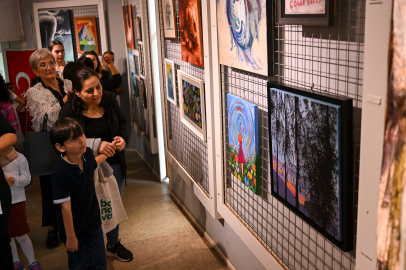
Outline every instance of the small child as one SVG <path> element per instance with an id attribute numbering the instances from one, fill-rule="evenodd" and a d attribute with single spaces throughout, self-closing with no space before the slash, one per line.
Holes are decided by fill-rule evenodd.
<path id="1" fill-rule="evenodd" d="M 24 187 L 28 185 L 31 181 L 31 176 L 29 170 L 29 166 L 27 161 L 23 154 L 16 152 L 19 156 L 3 168 L 4 174 L 11 190 L 12 198 L 12 203 L 9 221 L 9 235 L 11 239 L 10 245 L 11 245 L 14 266 L 14 270 L 23 270 L 24 266 L 19 258 L 16 244 L 14 238 L 18 241 L 28 261 L 30 270 L 42 270 L 40 264 L 35 260 L 33 246 L 28 234 L 30 230 L 27 221 L 25 202 L 26 200 Z"/>
<path id="2" fill-rule="evenodd" d="M 65 243 L 68 255 L 69 269 L 84 269 L 88 262 L 90 262 L 91 269 L 106 269 L 106 259 L 103 234 L 99 206 L 95 191 L 93 176 L 98 167 L 107 157 L 106 155 L 100 155 L 95 158 L 91 149 L 86 147 L 86 138 L 79 123 L 71 118 L 62 118 L 57 120 L 51 130 L 51 141 L 58 151 L 62 153 L 61 157 L 56 164 L 52 176 L 52 182 L 53 198 L 54 204 L 59 204 L 57 216 L 59 231 L 61 240 Z"/>

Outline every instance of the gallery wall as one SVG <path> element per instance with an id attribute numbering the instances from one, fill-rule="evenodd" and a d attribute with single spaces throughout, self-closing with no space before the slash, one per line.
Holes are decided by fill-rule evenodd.
<path id="1" fill-rule="evenodd" d="M 359 159 L 363 86 L 363 68 L 365 1 L 351 0 L 339 3 L 333 27 L 317 27 L 285 25 L 270 24 L 272 31 L 271 48 L 273 76 L 268 77 L 222 65 L 220 86 L 221 92 L 222 130 L 216 130 L 216 136 L 220 135 L 223 141 L 221 166 L 217 165 L 217 169 L 222 171 L 223 178 L 222 189 L 216 192 L 225 192 L 224 203 L 230 210 L 272 255 L 283 263 L 285 267 L 296 269 L 355 269 L 355 263 Z M 350 189 L 354 199 L 351 220 L 353 231 L 348 236 L 354 240 L 354 250 L 347 252 L 343 251 L 274 197 L 271 191 L 271 168 L 269 140 L 267 85 L 268 79 L 321 94 L 326 93 L 348 97 L 353 99 L 352 153 L 349 154 L 354 170 Z M 192 182 L 183 176 L 172 179 L 173 190 L 198 221 L 205 220 L 207 211 L 198 210 L 202 206 L 190 197 L 197 198 L 190 192 L 190 186 L 197 187 L 207 192 L 205 182 L 220 181 L 204 177 L 207 170 L 207 161 L 215 157 L 210 157 L 206 151 L 207 144 L 180 121 L 179 111 L 183 109 L 181 105 L 166 101 L 165 106 L 166 138 L 167 150 L 173 157 L 175 164 L 170 168 L 177 171 L 180 165 L 191 176 Z M 227 96 L 229 92 L 258 106 L 258 133 L 259 143 L 258 180 L 260 184 L 259 196 L 255 194 L 240 181 L 228 172 L 230 161 L 227 107 Z M 182 70 L 200 79 L 204 79 L 204 69 L 181 60 L 180 39 L 166 40 L 162 32 L 162 57 L 174 61 L 176 70 Z M 175 0 L 177 23 L 179 23 L 179 3 Z M 266 1 L 276 10 L 276 1 Z M 160 22 L 162 27 L 163 14 L 160 10 Z M 178 84 L 176 80 L 176 92 L 178 96 Z M 217 92 L 211 97 L 216 99 Z M 218 35 L 230 35 L 226 32 Z M 160 9 L 163 1 L 159 1 Z M 219 46 L 212 43 L 213 48 Z M 165 74 L 164 66 L 161 73 Z"/>

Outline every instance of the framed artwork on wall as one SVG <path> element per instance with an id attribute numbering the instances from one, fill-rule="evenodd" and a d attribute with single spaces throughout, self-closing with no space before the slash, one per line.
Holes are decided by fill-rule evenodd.
<path id="1" fill-rule="evenodd" d="M 273 23 L 272 14 L 273 6 L 269 1 L 263 0 L 249 1 L 249 6 L 246 1 L 243 1 L 217 0 L 217 25 L 219 49 L 219 60 L 220 64 L 259 74 L 265 76 L 269 76 L 273 75 L 273 33 L 272 35 Z"/>
<path id="2" fill-rule="evenodd" d="M 134 35 L 132 13 L 132 7 L 131 5 L 127 5 L 122 7 L 123 11 L 123 16 L 125 29 L 125 33 L 127 46 L 129 48 L 135 49 L 134 44 L 135 40 L 134 39 Z"/>
<path id="3" fill-rule="evenodd" d="M 133 96 L 138 97 L 139 97 L 139 93 L 137 85 L 137 81 L 135 77 L 131 76 L 130 75 L 131 88 L 131 92 Z"/>
<path id="4" fill-rule="evenodd" d="M 260 188 L 257 173 L 259 154 L 258 131 L 258 106 L 231 94 L 227 94 L 228 129 L 228 136 L 229 150 L 230 154 L 229 159 L 230 173 L 235 176 L 238 180 L 242 182 L 252 191 L 256 194 L 259 194 Z"/>
<path id="5" fill-rule="evenodd" d="M 42 10 L 38 12 L 38 16 L 42 48 L 48 48 L 48 45 L 51 41 L 56 40 L 62 43 L 64 47 L 65 51 L 65 61 L 73 62 L 75 60 L 73 48 L 72 33 L 71 19 L 72 15 L 71 10 Z"/>
<path id="6" fill-rule="evenodd" d="M 334 0 L 319 0 L 315 1 L 301 0 L 277 0 L 277 20 L 278 24 L 283 25 L 293 25 L 316 26 L 330 26 L 333 24 L 334 16 Z"/>
<path id="7" fill-rule="evenodd" d="M 180 39 L 181 43 L 181 51 L 182 61 L 184 61 L 199 66 L 204 67 L 203 49 L 202 30 L 201 15 L 201 11 L 200 0 L 178 0 L 179 16 Z"/>
<path id="8" fill-rule="evenodd" d="M 82 54 L 87 51 L 95 51 L 99 55 L 98 37 L 96 25 L 96 17 L 75 17 L 74 20 L 76 39 L 76 43 L 78 54 Z"/>
<path id="9" fill-rule="evenodd" d="M 268 82 L 268 110 L 270 154 L 272 162 L 271 179 L 272 194 L 284 204 L 345 252 L 353 249 L 353 210 L 353 187 L 352 114 L 352 98 L 321 94 L 293 88 Z"/>
<path id="10" fill-rule="evenodd" d="M 148 106 L 147 103 L 147 99 L 145 83 L 144 79 L 140 78 L 139 81 L 139 93 L 142 100 L 142 101 L 143 106 L 146 110 Z"/>
<path id="11" fill-rule="evenodd" d="M 140 44 L 137 45 L 138 55 L 139 72 L 142 76 L 145 76 L 144 64 L 143 49 L 142 45 Z"/>
<path id="12" fill-rule="evenodd" d="M 203 81 L 180 70 L 178 70 L 178 82 L 179 94 L 180 114 L 180 118 L 183 123 L 189 128 L 199 137 L 206 142 L 206 130 L 205 107 L 205 98 L 204 83 Z"/>
<path id="13" fill-rule="evenodd" d="M 167 98 L 169 101 L 176 105 L 177 105 L 176 95 L 175 76 L 175 69 L 174 62 L 170 60 L 164 58 L 165 66 L 166 84 Z"/>
<path id="14" fill-rule="evenodd" d="M 141 22 L 141 18 L 139 17 L 137 17 L 135 21 L 136 37 L 136 38 L 138 41 L 142 41 L 142 37 Z"/>
<path id="15" fill-rule="evenodd" d="M 135 59 L 133 54 L 129 53 L 128 54 L 128 59 L 130 70 L 130 72 L 136 74 Z"/>
<path id="16" fill-rule="evenodd" d="M 177 38 L 177 29 L 176 20 L 175 5 L 175 1 L 173 0 L 163 0 L 162 3 L 163 24 L 163 26 L 165 39 L 171 39 L 176 40 Z"/>

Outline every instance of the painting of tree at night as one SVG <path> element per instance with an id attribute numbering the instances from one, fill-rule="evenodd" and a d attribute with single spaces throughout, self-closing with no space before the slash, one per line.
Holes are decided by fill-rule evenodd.
<path id="1" fill-rule="evenodd" d="M 270 146 L 272 166 L 271 174 L 272 182 L 272 194 L 278 198 L 286 205 L 326 233 L 338 242 L 343 241 L 343 175 L 343 163 L 342 146 L 343 129 L 341 124 L 343 117 L 343 108 L 340 104 L 327 102 L 316 98 L 300 94 L 275 88 L 269 88 L 268 98 L 269 106 Z M 348 115 L 348 101 L 345 108 Z"/>
<path id="2" fill-rule="evenodd" d="M 244 183 L 248 188 L 256 194 L 259 194 L 259 186 L 257 174 L 257 167 L 259 151 L 258 142 L 258 106 L 231 94 L 227 94 L 228 126 L 228 139 L 230 156 L 229 159 L 230 172 L 240 181 Z"/>

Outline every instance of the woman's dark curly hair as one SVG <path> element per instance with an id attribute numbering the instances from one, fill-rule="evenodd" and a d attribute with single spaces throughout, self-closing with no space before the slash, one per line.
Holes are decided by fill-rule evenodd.
<path id="1" fill-rule="evenodd" d="M 83 87 L 83 83 L 87 80 L 92 77 L 97 77 L 99 80 L 98 74 L 93 70 L 87 67 L 82 67 L 75 72 L 71 78 L 72 83 L 72 87 L 74 91 L 73 93 L 69 92 L 68 99 L 71 103 L 71 107 L 76 115 L 81 115 L 83 111 L 88 110 L 87 106 L 80 97 L 77 96 L 75 92 L 81 92 Z M 112 107 L 112 101 L 107 98 L 103 90 L 102 98 L 99 107 L 105 108 L 106 113 L 110 114 L 112 112 L 108 109 Z"/>
<path id="2" fill-rule="evenodd" d="M 2 75 L 0 73 L 0 101 L 7 102 L 13 103 L 12 97 L 10 91 L 9 91 L 4 79 Z"/>

